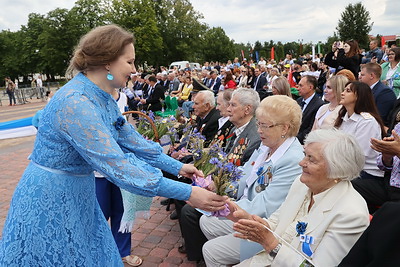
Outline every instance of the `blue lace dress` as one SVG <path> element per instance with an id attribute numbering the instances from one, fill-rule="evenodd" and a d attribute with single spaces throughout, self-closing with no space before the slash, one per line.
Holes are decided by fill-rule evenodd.
<path id="1" fill-rule="evenodd" d="M 30 162 L 15 190 L 0 242 L 0 266 L 123 266 L 118 250 L 108 225 L 104 218 L 96 199 L 94 169 L 98 170 L 113 183 L 130 192 L 145 196 L 153 196 L 157 195 L 184 200 L 190 198 L 191 186 L 164 178 L 159 168 L 176 175 L 183 164 L 163 154 L 160 146 L 156 143 L 143 139 L 128 122 L 119 128 L 115 123 L 121 115 L 116 103 L 109 94 L 100 89 L 82 74 L 78 75 L 57 92 L 44 110 Z"/>

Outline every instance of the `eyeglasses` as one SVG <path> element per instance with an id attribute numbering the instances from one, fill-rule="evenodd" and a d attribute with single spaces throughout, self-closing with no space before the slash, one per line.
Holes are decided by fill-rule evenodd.
<path id="1" fill-rule="evenodd" d="M 270 128 L 274 128 L 273 127 L 281 125 L 282 124 L 278 124 L 266 125 L 265 123 L 261 123 L 258 121 L 257 120 L 256 124 L 259 129 L 266 130 Z"/>
<path id="2" fill-rule="evenodd" d="M 395 56 L 395 53 L 389 53 L 388 56 Z"/>

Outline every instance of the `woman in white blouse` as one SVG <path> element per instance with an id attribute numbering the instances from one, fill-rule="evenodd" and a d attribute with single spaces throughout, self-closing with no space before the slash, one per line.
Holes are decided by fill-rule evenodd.
<path id="1" fill-rule="evenodd" d="M 386 135 L 385 132 L 382 120 L 379 115 L 371 89 L 367 84 L 360 82 L 351 82 L 346 87 L 341 96 L 342 96 L 340 103 L 343 106 L 340 110 L 334 126 L 339 129 L 354 136 L 364 151 L 365 159 L 365 163 L 364 168 L 360 175 L 360 178 L 381 178 L 384 176 L 384 172 L 377 167 L 376 160 L 378 156 L 378 152 L 374 150 L 370 147 L 370 142 L 371 138 L 380 139 Z"/>
<path id="2" fill-rule="evenodd" d="M 324 99 L 330 103 L 324 105 L 320 107 L 316 114 L 312 130 L 321 129 L 326 129 L 333 128 L 335 121 L 338 116 L 338 112 L 343 107 L 339 103 L 341 99 L 341 94 L 344 90 L 345 86 L 349 81 L 346 76 L 340 75 L 331 77 L 327 82 L 324 92 Z"/>

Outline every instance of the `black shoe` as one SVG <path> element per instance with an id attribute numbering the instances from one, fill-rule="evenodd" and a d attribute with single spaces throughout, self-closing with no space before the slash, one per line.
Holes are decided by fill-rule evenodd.
<path id="1" fill-rule="evenodd" d="M 183 243 L 178 247 L 178 251 L 181 253 L 186 254 L 186 248 L 184 243 Z"/>
<path id="2" fill-rule="evenodd" d="M 160 200 L 160 204 L 164 206 L 166 206 L 172 202 L 171 199 L 165 199 L 161 201 Z"/>
<path id="3" fill-rule="evenodd" d="M 178 215 L 175 209 L 170 215 L 170 219 L 173 220 L 177 220 L 178 219 Z"/>

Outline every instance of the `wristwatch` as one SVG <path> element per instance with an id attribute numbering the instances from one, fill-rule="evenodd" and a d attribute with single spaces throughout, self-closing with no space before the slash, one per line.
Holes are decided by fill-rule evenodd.
<path id="1" fill-rule="evenodd" d="M 280 249 L 281 249 L 282 245 L 281 243 L 277 243 L 279 244 L 272 250 L 271 250 L 269 254 L 272 258 L 273 259 L 275 258 Z"/>

